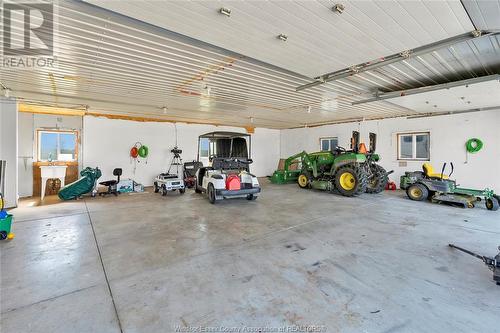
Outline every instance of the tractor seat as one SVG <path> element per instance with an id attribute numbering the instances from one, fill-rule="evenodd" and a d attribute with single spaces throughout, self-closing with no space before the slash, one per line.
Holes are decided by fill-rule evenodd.
<path id="1" fill-rule="evenodd" d="M 426 162 L 427 163 L 424 163 L 422 167 L 426 177 L 431 178 L 443 179 L 447 179 L 450 178 L 446 175 L 441 175 L 441 173 L 435 173 L 435 172 L 432 165 L 430 163 Z"/>

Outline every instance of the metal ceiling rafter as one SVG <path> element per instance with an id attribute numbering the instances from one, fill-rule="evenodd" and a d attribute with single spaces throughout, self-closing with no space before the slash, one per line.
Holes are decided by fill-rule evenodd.
<path id="1" fill-rule="evenodd" d="M 474 30 L 474 31 L 452 37 L 416 48 L 398 53 L 372 61 L 356 65 L 337 71 L 321 75 L 322 76 L 316 78 L 316 81 L 298 87 L 294 90 L 299 91 L 324 84 L 324 83 L 348 77 L 352 75 L 371 70 L 397 62 L 413 57 L 426 54 L 439 49 L 448 47 L 458 43 L 484 37 L 492 36 L 500 34 L 500 31 L 492 30 Z"/>
<path id="2" fill-rule="evenodd" d="M 500 80 L 500 74 L 496 74 L 469 79 L 428 86 L 406 90 L 396 91 L 391 91 L 393 92 L 379 94 L 375 97 L 363 100 L 351 102 L 352 105 L 356 105 L 368 103 L 378 101 L 382 101 L 393 98 L 398 97 L 411 95 L 423 93 L 443 89 L 445 89 L 478 83 L 495 80 Z"/>

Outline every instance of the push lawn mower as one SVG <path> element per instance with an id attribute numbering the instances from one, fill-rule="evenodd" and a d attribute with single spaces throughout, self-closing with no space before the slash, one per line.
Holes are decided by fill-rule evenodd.
<path id="1" fill-rule="evenodd" d="M 209 139 L 209 159 L 212 165 L 199 168 L 196 174 L 196 180 L 195 193 L 207 193 L 209 201 L 213 204 L 217 201 L 229 198 L 245 198 L 248 200 L 255 200 L 261 191 L 260 185 L 256 177 L 249 172 L 249 165 L 253 162 L 249 154 L 250 149 L 247 146 L 247 142 L 251 148 L 251 136 L 247 134 L 227 132 L 213 132 L 199 136 L 199 144 L 202 139 Z"/>
<path id="2" fill-rule="evenodd" d="M 196 174 L 197 170 L 204 165 L 200 162 L 194 161 L 191 162 L 185 162 L 184 165 L 184 182 L 186 187 L 189 188 L 193 188 L 196 184 Z"/>
<path id="3" fill-rule="evenodd" d="M 310 188 L 340 193 L 345 196 L 354 196 L 365 192 L 370 193 L 379 193 L 383 191 L 388 181 L 388 176 L 392 171 L 388 172 L 377 163 L 380 159 L 379 155 L 375 153 L 376 145 L 376 133 L 370 133 L 369 151 L 363 144 L 359 144 L 359 132 L 353 131 L 351 142 L 351 151 L 341 147 L 337 147 L 331 151 L 324 151 L 312 153 L 301 152 L 286 159 L 282 169 L 276 170 L 270 179 L 272 183 L 281 184 L 296 181 L 301 188 Z"/>
<path id="4" fill-rule="evenodd" d="M 457 187 L 456 181 L 450 179 L 454 169 L 453 163 L 451 163 L 451 171 L 449 175 L 443 175 L 447 165 L 445 162 L 440 173 L 435 173 L 430 163 L 423 163 L 423 171 L 407 172 L 400 178 L 400 188 L 406 190 L 407 195 L 411 200 L 420 201 L 429 199 L 433 202 L 440 203 L 449 203 L 459 205 L 465 208 L 473 208 L 475 203 L 484 199 L 487 210 L 495 211 L 498 210 L 500 197 L 494 193 L 494 191 L 487 188 L 483 190 L 471 189 Z"/>

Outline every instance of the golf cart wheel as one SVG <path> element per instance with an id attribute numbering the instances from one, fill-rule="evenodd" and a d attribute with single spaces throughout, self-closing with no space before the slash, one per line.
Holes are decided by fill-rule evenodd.
<path id="1" fill-rule="evenodd" d="M 0 234 L 0 240 L 5 240 L 7 237 L 7 232 L 5 231 L 1 231 Z"/>
<path id="2" fill-rule="evenodd" d="M 208 198 L 210 203 L 213 204 L 215 204 L 216 200 L 215 189 L 212 183 L 208 184 L 207 193 Z"/>
<path id="3" fill-rule="evenodd" d="M 164 183 L 161 187 L 161 192 L 162 196 L 166 196 L 167 194 L 167 190 L 165 185 Z"/>
<path id="4" fill-rule="evenodd" d="M 180 190 L 179 188 L 179 193 L 182 194 L 186 193 L 185 192 L 185 188 L 181 188 Z"/>
<path id="5" fill-rule="evenodd" d="M 357 195 L 366 191 L 367 181 L 366 175 L 363 170 L 359 165 L 345 165 L 347 166 L 340 167 L 335 174 L 335 187 L 341 195 L 346 196 L 353 196 Z"/>
<path id="6" fill-rule="evenodd" d="M 422 201 L 428 198 L 429 192 L 428 194 L 428 190 L 424 185 L 416 183 L 418 184 L 413 184 L 408 187 L 406 191 L 407 195 L 411 200 L 418 201 Z"/>
<path id="7" fill-rule="evenodd" d="M 381 166 L 373 163 L 370 167 L 370 176 L 367 184 L 366 193 L 380 193 L 384 191 L 388 181 L 388 176 L 386 170 Z"/>
<path id="8" fill-rule="evenodd" d="M 309 174 L 305 172 L 299 175 L 297 182 L 299 186 L 300 187 L 304 189 L 309 188 L 310 186 L 310 182 L 311 178 Z"/>
<path id="9" fill-rule="evenodd" d="M 499 208 L 499 203 L 497 199 L 493 197 L 492 198 L 486 199 L 486 208 L 489 210 L 493 211 L 497 211 Z"/>
<path id="10" fill-rule="evenodd" d="M 160 189 L 157 182 L 154 182 L 154 192 L 157 193 L 158 193 Z"/>
<path id="11" fill-rule="evenodd" d="M 246 197 L 247 200 L 256 200 L 257 198 L 257 196 L 255 196 L 252 194 L 248 194 Z"/>

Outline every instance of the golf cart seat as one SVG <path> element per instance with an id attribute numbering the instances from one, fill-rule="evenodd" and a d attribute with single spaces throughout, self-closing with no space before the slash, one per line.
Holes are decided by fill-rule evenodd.
<path id="1" fill-rule="evenodd" d="M 435 172 L 433 167 L 430 163 L 426 162 L 427 163 L 424 163 L 422 167 L 424 172 L 425 176 L 429 178 L 442 179 L 447 179 L 450 178 L 446 175 L 442 175 L 441 173 L 437 173 Z"/>

